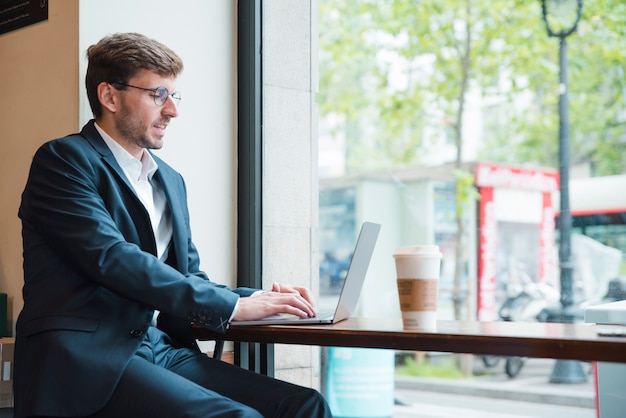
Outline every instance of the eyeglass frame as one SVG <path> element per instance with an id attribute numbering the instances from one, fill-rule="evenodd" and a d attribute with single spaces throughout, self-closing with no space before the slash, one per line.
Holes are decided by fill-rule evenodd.
<path id="1" fill-rule="evenodd" d="M 128 84 L 123 82 L 115 81 L 108 84 L 115 85 L 119 85 L 152 92 L 152 96 L 156 105 L 159 106 L 164 106 L 167 100 L 167 96 L 171 97 L 177 106 L 179 105 L 182 98 L 180 92 L 176 91 L 170 94 L 168 89 L 162 86 L 159 86 L 155 88 L 146 88 Z M 165 92 L 164 98 L 160 98 L 164 95 L 163 94 L 159 95 L 158 91 Z M 159 103 L 160 100 L 163 103 Z"/>

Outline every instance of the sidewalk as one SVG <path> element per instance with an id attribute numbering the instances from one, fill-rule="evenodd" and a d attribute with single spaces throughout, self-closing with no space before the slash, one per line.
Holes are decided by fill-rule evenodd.
<path id="1" fill-rule="evenodd" d="M 549 380 L 555 364 L 555 360 L 547 359 L 527 359 L 519 374 L 514 378 L 509 378 L 504 371 L 504 360 L 500 361 L 498 365 L 492 368 L 485 368 L 477 356 L 474 360 L 474 370 L 481 373 L 486 372 L 490 373 L 464 379 L 450 379 L 411 377 L 396 377 L 395 384 L 397 389 L 404 389 L 467 395 L 548 404 L 580 407 L 595 409 L 595 382 L 590 363 L 582 363 L 582 367 L 588 380 L 583 383 L 550 383 Z"/>

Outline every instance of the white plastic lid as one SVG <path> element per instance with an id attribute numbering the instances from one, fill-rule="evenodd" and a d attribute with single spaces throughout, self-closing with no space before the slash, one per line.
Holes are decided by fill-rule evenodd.
<path id="1" fill-rule="evenodd" d="M 411 246 L 405 246 L 397 248 L 393 256 L 415 256 L 442 257 L 442 254 L 439 249 L 439 246 L 435 245 L 415 245 Z"/>

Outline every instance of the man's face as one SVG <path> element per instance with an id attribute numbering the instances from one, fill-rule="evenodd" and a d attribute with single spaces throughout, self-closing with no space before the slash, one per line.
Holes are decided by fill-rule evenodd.
<path id="1" fill-rule="evenodd" d="M 122 138 L 118 138 L 132 155 L 140 155 L 142 149 L 160 149 L 163 145 L 163 138 L 167 127 L 171 119 L 178 116 L 177 105 L 170 95 L 161 107 L 155 103 L 153 92 L 127 86 L 121 93 L 121 105 L 115 115 L 116 130 Z M 165 77 L 144 70 L 129 80 L 126 84 L 148 89 L 154 89 L 158 87 L 165 87 L 171 95 L 176 89 L 176 80 L 175 76 Z"/>

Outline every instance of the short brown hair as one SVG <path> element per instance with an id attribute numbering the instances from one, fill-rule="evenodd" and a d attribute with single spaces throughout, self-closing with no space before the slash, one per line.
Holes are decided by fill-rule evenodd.
<path id="1" fill-rule="evenodd" d="M 95 118 L 102 117 L 102 108 L 97 95 L 97 86 L 102 82 L 115 82 L 126 83 L 141 70 L 147 70 L 163 76 L 177 76 L 183 69 L 182 59 L 171 49 L 159 42 L 137 33 L 117 33 L 101 39 L 97 44 L 90 46 L 87 50 L 88 65 L 85 79 L 87 94 L 92 112 Z"/>

